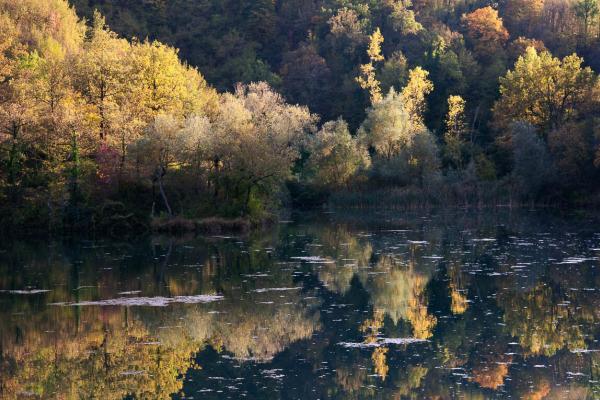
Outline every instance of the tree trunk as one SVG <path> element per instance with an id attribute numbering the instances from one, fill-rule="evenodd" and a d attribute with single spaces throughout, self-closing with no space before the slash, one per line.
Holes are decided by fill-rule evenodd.
<path id="1" fill-rule="evenodd" d="M 79 205 L 82 198 L 79 184 L 81 172 L 79 148 L 77 133 L 73 130 L 71 140 L 71 152 L 70 156 L 71 166 L 69 173 L 69 206 L 71 215 L 70 216 L 72 223 L 79 223 L 80 215 Z"/>
<path id="2" fill-rule="evenodd" d="M 249 214 L 250 208 L 250 202 L 252 186 L 249 186 L 246 192 L 244 216 L 246 216 Z"/>
<path id="3" fill-rule="evenodd" d="M 126 146 L 125 133 L 122 133 L 121 140 L 121 154 L 119 168 L 118 183 L 119 187 L 119 189 L 122 183 L 125 165 L 126 153 Z"/>
<path id="4" fill-rule="evenodd" d="M 173 215 L 172 210 L 170 206 L 165 192 L 164 189 L 163 183 L 162 176 L 159 176 L 158 179 L 159 188 L 161 195 L 162 198 L 167 209 L 169 216 L 171 216 Z"/>

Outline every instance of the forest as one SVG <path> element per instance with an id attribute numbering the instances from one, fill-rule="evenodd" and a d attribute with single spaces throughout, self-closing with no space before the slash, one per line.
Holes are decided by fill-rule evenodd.
<path id="1" fill-rule="evenodd" d="M 597 0 L 445 0 L 85 0 L 0 0 L 0 218 L 2 230 L 149 229 L 198 229 L 198 222 L 217 217 L 240 223 L 266 221 L 285 207 L 400 208 L 507 205 L 588 207 L 600 204 L 600 6 Z"/>

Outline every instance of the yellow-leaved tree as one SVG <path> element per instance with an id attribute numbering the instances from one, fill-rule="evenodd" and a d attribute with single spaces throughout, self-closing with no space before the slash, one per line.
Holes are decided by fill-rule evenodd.
<path id="1" fill-rule="evenodd" d="M 575 121 L 585 116 L 598 101 L 599 88 L 597 75 L 588 67 L 582 67 L 583 60 L 574 54 L 561 59 L 554 57 L 547 51 L 538 52 L 535 48 L 529 47 L 524 55 L 517 60 L 513 69 L 507 72 L 505 76 L 500 78 L 500 98 L 493 108 L 495 128 L 502 133 L 507 133 L 510 125 L 516 121 L 523 121 L 534 125 L 542 136 L 546 136 L 549 131 L 559 128 L 569 121 Z"/>
<path id="2" fill-rule="evenodd" d="M 446 157 L 456 168 L 461 168 L 463 163 L 463 150 L 465 142 L 465 138 L 467 131 L 467 126 L 465 120 L 465 110 L 466 102 L 461 96 L 451 95 L 448 99 L 448 110 L 445 121 L 446 128 L 444 136 L 444 140 L 446 144 Z"/>
<path id="3" fill-rule="evenodd" d="M 215 112 L 218 101 L 216 91 L 209 87 L 202 75 L 195 69 L 181 62 L 176 49 L 156 41 L 139 43 L 133 45 L 133 64 L 141 95 L 141 101 L 147 112 L 152 118 L 161 113 L 184 117 L 199 113 L 204 114 Z"/>
<path id="4" fill-rule="evenodd" d="M 380 84 L 376 77 L 376 71 L 375 64 L 384 60 L 381 48 L 384 38 L 379 28 L 378 27 L 370 37 L 370 41 L 367 53 L 369 57 L 369 63 L 360 66 L 361 75 L 355 79 L 363 89 L 368 90 L 372 104 L 375 104 L 382 100 L 382 96 Z"/>
<path id="5" fill-rule="evenodd" d="M 94 112 L 86 116 L 95 124 L 100 139 L 106 139 L 114 128 L 111 123 L 119 108 L 118 99 L 120 94 L 129 93 L 129 82 L 131 82 L 131 64 L 128 60 L 131 49 L 129 42 L 120 38 L 106 26 L 105 18 L 95 11 L 92 25 L 88 32 L 83 48 L 83 56 L 78 59 L 77 72 L 78 85 L 87 102 L 95 108 Z"/>

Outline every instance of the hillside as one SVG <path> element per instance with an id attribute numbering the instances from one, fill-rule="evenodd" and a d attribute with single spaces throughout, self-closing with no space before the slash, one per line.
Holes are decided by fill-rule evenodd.
<path id="1" fill-rule="evenodd" d="M 189 220 L 214 216 L 261 221 L 289 204 L 304 207 L 326 203 L 339 207 L 404 207 L 511 204 L 584 205 L 597 201 L 600 176 L 600 86 L 597 73 L 600 63 L 600 14 L 595 0 L 504 1 L 495 8 L 486 3 L 332 0 L 265 1 L 151 0 L 118 1 L 0 0 L 0 19 L 5 28 L 0 34 L 0 193 L 4 226 L 87 229 L 120 227 L 125 230 L 174 224 L 174 217 L 182 217 L 184 230 L 197 226 Z"/>

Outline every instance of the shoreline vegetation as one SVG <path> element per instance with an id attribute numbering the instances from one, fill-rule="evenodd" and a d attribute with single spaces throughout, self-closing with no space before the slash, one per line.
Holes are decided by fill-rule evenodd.
<path id="1" fill-rule="evenodd" d="M 215 235 L 226 234 L 247 234 L 252 230 L 268 228 L 276 222 L 276 218 L 272 216 L 264 218 L 258 221 L 253 221 L 246 218 L 229 218 L 213 217 L 198 219 L 190 219 L 179 216 L 175 217 L 154 218 L 150 223 L 151 232 L 160 233 L 182 234 L 191 233 Z"/>
<path id="2" fill-rule="evenodd" d="M 481 1 L 467 4 L 457 0 L 441 8 L 423 1 L 371 0 L 319 0 L 314 8 L 305 9 L 295 2 L 249 2 L 236 13 L 235 1 L 175 0 L 158 3 L 79 0 L 0 0 L 0 230 L 3 234 L 97 232 L 243 233 L 275 223 L 282 210 L 327 207 L 338 210 L 515 207 L 599 208 L 600 194 L 600 8 L 596 0 L 561 1 L 508 0 L 494 8 Z"/>

